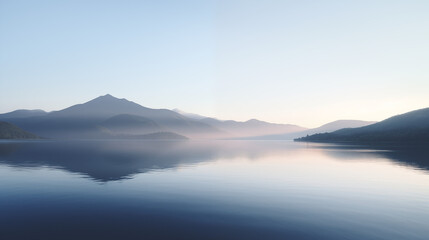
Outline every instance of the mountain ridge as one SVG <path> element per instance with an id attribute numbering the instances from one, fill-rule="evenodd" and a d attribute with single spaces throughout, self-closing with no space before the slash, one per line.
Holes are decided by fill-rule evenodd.
<path id="1" fill-rule="evenodd" d="M 151 109 L 125 99 L 120 99 L 107 94 L 83 103 L 74 105 L 61 110 L 50 112 L 42 116 L 34 116 L 26 118 L 8 118 L 9 121 L 25 130 L 35 133 L 40 136 L 51 138 L 104 138 L 109 137 L 109 132 L 100 124 L 104 121 L 113 116 L 124 114 L 134 115 L 147 118 L 155 122 L 163 128 L 155 128 L 150 131 L 143 132 L 144 134 L 153 133 L 161 131 L 172 132 L 186 136 L 198 137 L 204 134 L 209 135 L 215 135 L 220 133 L 221 131 L 209 125 L 186 117 L 167 109 Z"/>
<path id="2" fill-rule="evenodd" d="M 288 133 L 300 131 L 307 129 L 297 125 L 289 124 L 283 124 L 271 123 L 255 119 L 251 119 L 244 122 L 242 122 L 231 120 L 220 120 L 213 118 L 205 118 L 200 120 L 226 132 L 230 133 L 232 137 L 248 137 L 265 135 L 275 133 Z"/>
<path id="3" fill-rule="evenodd" d="M 145 134 L 157 132 L 161 130 L 176 133 L 180 135 L 197 137 L 203 133 L 209 135 L 213 135 L 221 133 L 218 129 L 206 124 L 186 117 L 167 109 L 151 109 L 125 99 L 120 99 L 108 94 L 96 98 L 81 104 L 77 104 L 61 110 L 51 112 L 43 116 L 38 116 L 27 118 L 10 118 L 9 121 L 26 130 L 48 138 L 105 138 L 110 135 L 100 124 L 105 120 L 113 116 L 124 114 L 134 115 L 147 118 L 156 122 L 163 129 L 155 128 L 151 131 L 146 131 Z"/>
<path id="4" fill-rule="evenodd" d="M 25 109 L 19 109 L 11 112 L 0 114 L 0 118 L 4 119 L 9 118 L 21 118 L 37 116 L 42 116 L 47 114 L 49 113 L 45 111 L 40 109 L 31 109 L 33 110 Z"/>
<path id="5" fill-rule="evenodd" d="M 243 122 L 229 120 L 223 121 L 215 119 L 210 120 L 204 116 L 182 112 L 185 116 L 179 113 L 180 110 L 156 109 L 149 108 L 123 98 L 117 98 L 109 94 L 107 94 L 82 103 L 73 105 L 63 109 L 38 115 L 32 115 L 28 117 L 14 117 L 10 113 L 0 114 L 0 120 L 9 116 L 13 117 L 7 119 L 14 124 L 26 130 L 48 138 L 107 138 L 117 134 L 134 134 L 138 135 L 159 132 L 171 132 L 191 138 L 207 138 L 211 139 L 228 138 L 232 138 L 238 136 L 250 136 L 273 133 L 282 133 L 303 130 L 304 128 L 290 124 L 275 124 L 253 119 Z"/>
<path id="6" fill-rule="evenodd" d="M 123 98 L 116 98 L 108 93 L 83 103 L 73 105 L 58 111 L 46 112 L 42 110 L 18 110 L 7 113 L 0 114 L 0 121 L 6 121 L 20 128 L 24 131 L 46 138 L 76 138 L 80 139 L 105 138 L 113 138 L 120 135 L 132 138 L 141 135 L 163 132 L 167 132 L 187 137 L 193 139 L 246 139 L 269 140 L 287 140 L 295 139 L 305 141 L 377 141 L 392 140 L 396 141 L 410 139 L 426 139 L 426 133 L 429 128 L 429 108 L 420 109 L 391 117 L 378 123 L 370 121 L 352 120 L 337 120 L 313 129 L 309 129 L 296 125 L 271 123 L 255 119 L 250 119 L 243 122 L 231 120 L 222 120 L 206 117 L 196 114 L 191 114 L 194 118 L 185 116 L 175 111 L 167 109 L 155 109 L 149 108 Z"/>
<path id="7" fill-rule="evenodd" d="M 383 142 L 422 141 L 429 141 L 429 108 L 424 108 L 393 116 L 382 121 L 366 126 L 358 128 L 351 128 L 341 129 L 330 133 L 318 134 L 295 139 L 297 141 L 309 141 L 332 142 Z"/>

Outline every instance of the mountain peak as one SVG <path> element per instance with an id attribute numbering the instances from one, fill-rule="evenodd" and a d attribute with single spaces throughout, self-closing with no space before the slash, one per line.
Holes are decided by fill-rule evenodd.
<path id="1" fill-rule="evenodd" d="M 98 97 L 87 102 L 85 103 L 102 103 L 123 102 L 131 102 L 124 98 L 118 98 L 110 94 L 106 94 Z"/>
<path id="2" fill-rule="evenodd" d="M 100 96 L 95 99 L 120 99 L 113 96 L 110 94 L 107 94 Z"/>
<path id="3" fill-rule="evenodd" d="M 51 113 L 55 116 L 70 117 L 80 117 L 84 116 L 87 118 L 106 118 L 111 117 L 115 115 L 122 114 L 129 114 L 138 113 L 147 110 L 147 108 L 133 102 L 127 100 L 123 98 L 121 99 L 115 97 L 109 94 L 105 94 L 107 95 L 100 96 L 87 102 L 80 104 L 74 105 L 68 108 L 58 111 Z"/>
<path id="4" fill-rule="evenodd" d="M 266 123 L 257 119 L 250 119 L 245 122 L 252 123 Z"/>

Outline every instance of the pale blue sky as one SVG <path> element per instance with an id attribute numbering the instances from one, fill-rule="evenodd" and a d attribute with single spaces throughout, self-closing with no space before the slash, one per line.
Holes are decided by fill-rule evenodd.
<path id="1" fill-rule="evenodd" d="M 376 1 L 253 1 L 249 0 L 237 1 L 49 1 L 0 1 L 0 113 L 18 109 L 31 109 L 58 110 L 108 93 L 153 108 L 175 108 L 223 119 L 246 120 L 252 118 L 281 123 L 294 123 L 311 128 L 336 119 L 380 120 L 395 114 L 429 106 L 429 1 Z"/>

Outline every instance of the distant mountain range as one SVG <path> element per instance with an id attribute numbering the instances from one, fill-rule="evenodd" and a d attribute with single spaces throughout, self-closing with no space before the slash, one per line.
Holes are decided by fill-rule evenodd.
<path id="1" fill-rule="evenodd" d="M 82 104 L 77 104 L 59 111 L 45 112 L 41 110 L 18 110 L 10 113 L 0 114 L 0 120 L 4 120 L 39 136 L 46 138 L 64 139 L 71 138 L 75 139 L 124 138 L 143 138 L 152 137 L 157 139 L 162 138 L 183 139 L 187 138 L 200 139 L 228 138 L 272 134 L 276 133 L 281 134 L 305 130 L 306 129 L 295 125 L 283 124 L 274 124 L 257 120 L 250 120 L 245 122 L 229 121 L 223 121 L 194 114 L 186 113 L 177 109 L 173 110 L 163 109 L 151 109 L 125 99 L 119 99 L 107 94 Z"/>
<path id="2" fill-rule="evenodd" d="M 270 134 L 281 133 L 290 133 L 302 131 L 308 129 L 297 125 L 287 124 L 279 124 L 266 122 L 255 119 L 251 119 L 243 122 L 231 120 L 221 120 L 204 116 L 198 114 L 190 113 L 177 109 L 172 110 L 183 115 L 200 121 L 215 127 L 223 132 L 228 133 L 227 138 L 240 138 L 252 136 L 257 136 Z"/>
<path id="3" fill-rule="evenodd" d="M 288 133 L 292 133 L 302 131 L 307 129 L 296 125 L 288 124 L 280 124 L 270 123 L 262 121 L 256 119 L 252 119 L 244 122 L 240 122 L 231 120 L 224 121 L 212 118 L 205 118 L 200 120 L 201 121 L 222 130 L 222 131 L 230 133 L 229 137 L 234 138 L 241 138 L 245 137 L 258 136 L 270 134 L 281 133 L 285 134 Z"/>
<path id="4" fill-rule="evenodd" d="M 296 139 L 298 141 L 308 141 L 331 142 L 429 142 L 429 108 L 422 109 L 413 111 L 392 117 L 380 122 L 363 127 L 355 128 L 347 128 L 328 133 L 321 133 Z"/>
<path id="5" fill-rule="evenodd" d="M 131 138 L 135 138 L 135 136 L 164 132 L 174 133 L 174 136 L 183 135 L 197 137 L 203 134 L 210 135 L 214 135 L 222 133 L 217 129 L 204 123 L 183 116 L 173 111 L 165 109 L 150 109 L 125 99 L 119 99 L 109 95 L 104 95 L 85 103 L 75 105 L 59 111 L 55 111 L 44 114 L 40 114 L 40 112 L 20 110 L 19 116 L 13 112 L 0 115 L 0 120 L 5 120 L 18 126 L 25 130 L 46 138 L 114 138 L 118 137 L 122 138 L 127 135 Z M 164 134 L 161 136 L 168 136 Z"/>
<path id="6" fill-rule="evenodd" d="M 322 133 L 331 132 L 341 129 L 346 128 L 350 128 L 361 127 L 376 123 L 375 121 L 348 120 L 338 120 L 323 125 L 319 127 L 311 129 L 308 129 L 291 133 L 283 134 L 277 134 L 260 136 L 252 137 L 249 139 L 262 140 L 290 140 L 318 133 Z"/>
<path id="7" fill-rule="evenodd" d="M 186 112 L 176 109 L 172 110 L 164 109 L 151 109 L 125 99 L 119 99 L 108 94 L 96 98 L 85 103 L 75 105 L 58 111 L 46 112 L 42 110 L 18 110 L 0 115 L 0 119 L 3 123 L 3 136 L 10 138 L 32 138 L 36 137 L 58 139 L 102 139 L 106 138 L 151 139 L 233 139 L 286 140 L 296 139 L 298 141 L 347 141 L 351 142 L 362 141 L 418 141 L 429 139 L 429 108 L 418 110 L 390 118 L 378 123 L 369 121 L 351 120 L 339 120 L 321 126 L 317 128 L 309 129 L 291 124 L 276 124 L 253 119 L 244 122 L 229 120 L 220 120 Z"/>

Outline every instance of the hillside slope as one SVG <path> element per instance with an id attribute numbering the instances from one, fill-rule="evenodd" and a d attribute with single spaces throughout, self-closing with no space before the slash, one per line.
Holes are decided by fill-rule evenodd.
<path id="1" fill-rule="evenodd" d="M 27 132 L 16 126 L 12 124 L 6 122 L 0 121 L 0 139 L 38 139 L 39 137 L 31 133 Z"/>
<path id="2" fill-rule="evenodd" d="M 317 134 L 296 139 L 298 141 L 310 141 L 333 142 L 345 141 L 350 142 L 374 142 L 378 141 L 389 142 L 408 142 L 429 141 L 429 108 L 425 108 L 394 116 L 383 121 L 363 127 L 355 128 L 342 129 L 331 133 Z"/>

